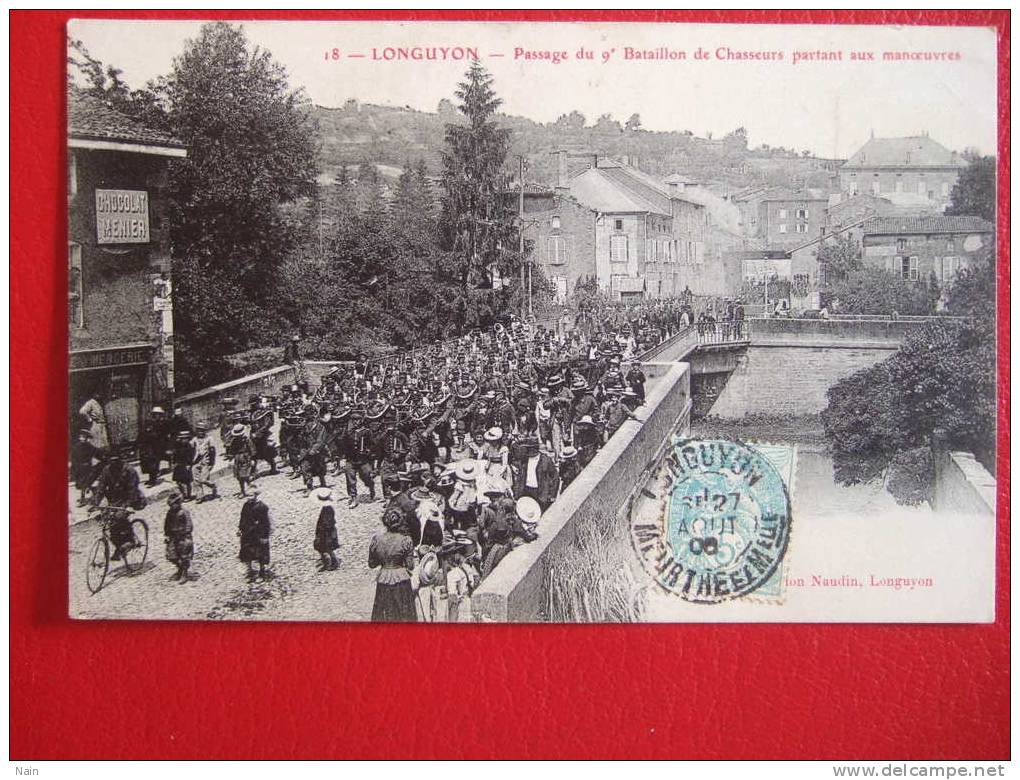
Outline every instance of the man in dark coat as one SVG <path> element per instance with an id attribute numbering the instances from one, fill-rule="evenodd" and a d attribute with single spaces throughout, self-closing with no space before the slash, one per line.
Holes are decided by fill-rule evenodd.
<path id="1" fill-rule="evenodd" d="M 307 449 L 302 453 L 300 463 L 301 474 L 305 484 L 306 494 L 311 491 L 316 477 L 319 479 L 321 488 L 326 486 L 325 479 L 327 467 L 328 445 L 328 432 L 326 425 L 332 420 L 328 411 L 321 420 L 313 417 L 307 422 L 304 431 L 304 439 L 307 444 Z"/>
<path id="2" fill-rule="evenodd" d="M 636 361 L 634 361 L 626 375 L 626 381 L 632 391 L 636 394 L 638 405 L 643 405 L 645 401 L 645 384 L 647 380 L 645 375 Z"/>
<path id="3" fill-rule="evenodd" d="M 603 442 L 603 435 L 601 427 L 590 415 L 583 415 L 575 422 L 574 437 L 574 446 L 577 451 L 577 459 L 578 467 L 583 468 L 593 459 Z"/>
<path id="4" fill-rule="evenodd" d="M 169 445 L 168 436 L 168 425 L 164 411 L 161 407 L 157 406 L 152 409 L 150 418 L 145 424 L 138 438 L 138 451 L 141 470 L 148 477 L 147 482 L 148 486 L 156 485 L 162 460 L 166 458 Z"/>
<path id="5" fill-rule="evenodd" d="M 521 459 L 518 461 L 513 480 L 513 493 L 515 498 L 529 496 L 535 499 L 544 511 L 550 506 L 557 496 L 559 488 L 559 476 L 556 466 L 549 456 L 540 451 L 538 440 L 530 437 L 523 442 Z"/>
<path id="6" fill-rule="evenodd" d="M 257 472 L 259 460 L 269 463 L 271 474 L 277 474 L 277 466 L 276 461 L 277 449 L 272 440 L 272 430 L 275 423 L 275 416 L 273 410 L 264 399 L 256 397 L 251 414 L 251 432 L 254 451 L 253 468 Z"/>
<path id="7" fill-rule="evenodd" d="M 387 428 L 378 438 L 376 442 L 376 456 L 379 467 L 380 479 L 382 483 L 383 498 L 388 500 L 393 492 L 391 488 L 392 480 L 406 464 L 410 447 L 409 437 L 400 428 L 395 420 L 394 424 Z"/>
<path id="8" fill-rule="evenodd" d="M 246 564 L 248 582 L 254 581 L 256 576 L 264 580 L 269 578 L 267 567 L 270 562 L 270 538 L 272 530 L 269 509 L 260 499 L 258 489 L 253 487 L 251 496 L 246 500 L 241 509 L 238 535 L 240 539 L 239 559 Z M 259 565 L 258 575 L 252 566 L 257 561 Z"/>
<path id="9" fill-rule="evenodd" d="M 613 400 L 608 409 L 606 417 L 606 436 L 608 441 L 627 419 L 639 421 L 641 420 L 633 414 L 627 404 L 628 401 L 633 404 L 636 400 L 636 394 L 631 390 L 627 390 L 622 394 Z"/>
<path id="10" fill-rule="evenodd" d="M 584 377 L 578 376 L 573 383 L 572 388 L 574 395 L 574 399 L 570 413 L 570 417 L 572 428 L 576 428 L 577 421 L 586 416 L 594 418 L 598 415 L 598 404 Z M 571 441 L 576 434 L 572 429 L 570 435 Z"/>
<path id="11" fill-rule="evenodd" d="M 368 503 L 375 502 L 374 476 L 371 465 L 373 458 L 373 439 L 369 430 L 362 419 L 352 421 L 350 428 L 342 439 L 342 449 L 345 460 L 345 475 L 350 509 L 358 506 L 358 478 L 369 489 Z"/>

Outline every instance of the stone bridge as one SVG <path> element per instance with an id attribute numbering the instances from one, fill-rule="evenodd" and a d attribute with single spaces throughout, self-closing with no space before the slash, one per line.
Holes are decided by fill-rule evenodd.
<path id="1" fill-rule="evenodd" d="M 736 420 L 750 414 L 783 415 L 816 414 L 827 405 L 826 391 L 841 379 L 881 361 L 897 350 L 905 338 L 931 318 L 907 318 L 893 319 L 861 317 L 824 319 L 748 319 L 737 328 L 733 323 L 716 323 L 705 326 L 691 326 L 644 355 L 641 359 L 662 362 L 685 361 L 691 366 L 691 387 L 695 416 L 711 415 Z"/>

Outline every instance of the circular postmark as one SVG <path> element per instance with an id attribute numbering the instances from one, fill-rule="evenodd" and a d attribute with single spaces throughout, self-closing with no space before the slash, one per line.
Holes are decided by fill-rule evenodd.
<path id="1" fill-rule="evenodd" d="M 790 539 L 791 509 L 787 489 L 777 469 L 750 445 L 724 440 L 687 440 L 676 443 L 665 461 L 665 488 L 661 510 L 651 517 L 646 513 L 631 520 L 631 540 L 645 570 L 660 586 L 689 602 L 707 604 L 722 602 L 752 593 L 775 573 L 785 554 Z"/>

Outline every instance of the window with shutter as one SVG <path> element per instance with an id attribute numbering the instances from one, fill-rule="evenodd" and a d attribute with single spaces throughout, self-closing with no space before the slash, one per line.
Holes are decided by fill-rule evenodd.
<path id="1" fill-rule="evenodd" d="M 610 258 L 611 262 L 620 263 L 626 263 L 628 260 L 628 237 L 625 235 L 614 235 L 610 237 Z"/>

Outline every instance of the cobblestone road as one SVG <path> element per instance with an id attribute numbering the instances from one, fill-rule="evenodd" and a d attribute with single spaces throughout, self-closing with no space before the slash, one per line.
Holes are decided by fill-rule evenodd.
<path id="1" fill-rule="evenodd" d="M 170 579 L 176 568 L 165 559 L 162 530 L 166 507 L 165 500 L 157 500 L 136 514 L 147 522 L 150 530 L 148 558 L 142 570 L 131 576 L 124 575 L 120 562 L 112 562 L 105 586 L 95 595 L 87 591 L 84 566 L 93 542 L 100 534 L 99 522 L 91 520 L 70 527 L 69 598 L 71 616 L 89 618 L 156 619 L 311 620 L 369 620 L 375 589 L 375 572 L 366 566 L 370 537 L 381 529 L 382 499 L 348 510 L 343 475 L 326 477 L 334 495 L 340 544 L 340 569 L 330 572 L 318 572 L 319 557 L 312 546 L 320 504 L 312 494 L 305 498 L 301 479 L 291 479 L 285 474 L 260 476 L 259 484 L 264 502 L 269 506 L 274 529 L 271 541 L 272 580 L 247 583 L 244 564 L 239 561 L 237 530 L 242 499 L 235 496 L 237 486 L 229 472 L 215 481 L 222 497 L 214 501 L 184 504 L 193 518 L 195 553 L 191 569 L 192 580 L 182 584 Z"/>

